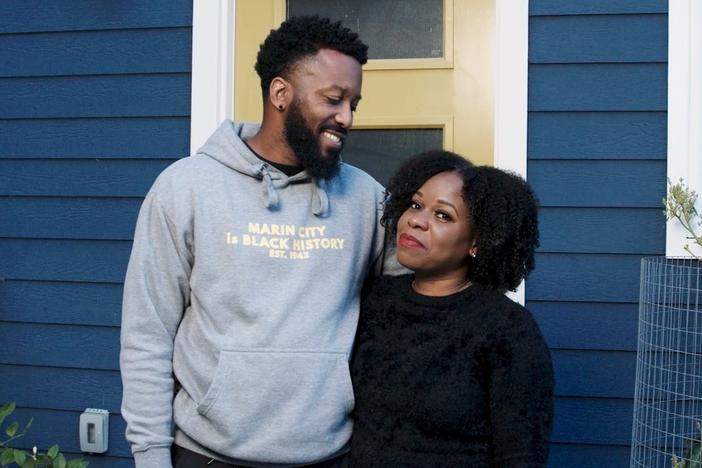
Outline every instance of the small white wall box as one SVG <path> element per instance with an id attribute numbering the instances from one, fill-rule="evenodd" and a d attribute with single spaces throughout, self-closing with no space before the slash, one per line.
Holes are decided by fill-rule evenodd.
<path id="1" fill-rule="evenodd" d="M 104 453 L 108 451 L 109 421 L 109 412 L 103 409 L 87 408 L 79 417 L 79 434 L 81 451 L 91 453 Z"/>

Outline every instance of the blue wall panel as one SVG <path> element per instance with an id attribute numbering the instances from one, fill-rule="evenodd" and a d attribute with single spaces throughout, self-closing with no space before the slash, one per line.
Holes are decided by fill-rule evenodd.
<path id="1" fill-rule="evenodd" d="M 0 48 L 7 54 L 0 57 L 0 77 L 57 76 L 138 73 L 190 73 L 191 28 L 166 28 L 155 29 L 68 32 L 62 33 L 40 33 L 0 35 Z"/>
<path id="2" fill-rule="evenodd" d="M 667 65 L 663 63 L 638 63 L 634 64 L 538 64 L 529 66 L 529 74 L 528 107 L 529 111 L 665 111 L 667 107 Z"/>
<path id="3" fill-rule="evenodd" d="M 143 197 L 159 173 L 174 161 L 170 160 L 101 159 L 62 159 L 40 160 L 0 159 L 0 195 L 21 196 L 67 196 L 90 197 L 98 196 L 109 197 Z"/>
<path id="4" fill-rule="evenodd" d="M 580 63 L 667 62 L 667 15 L 620 15 L 553 17 L 532 17 L 529 23 L 530 38 L 528 51 L 530 63 Z M 553 47 L 553 41 L 558 43 L 560 47 Z"/>
<path id="5" fill-rule="evenodd" d="M 116 2 L 112 0 L 3 0 L 0 4 L 0 18 L 4 18 L 0 25 L 0 33 L 64 31 L 119 29 L 182 27 L 192 27 L 192 0 L 121 0 Z"/>
<path id="6" fill-rule="evenodd" d="M 0 363 L 4 364 L 34 366 L 67 367 L 84 369 L 117 370 L 119 365 L 119 327 L 98 327 L 78 325 L 22 323 L 16 322 L 5 322 L 0 328 L 0 341 L 5 345 L 5 350 L 0 358 Z M 51 407 L 52 403 L 47 402 L 47 407 Z"/>
<path id="7" fill-rule="evenodd" d="M 666 149 L 667 114 L 663 112 L 530 112 L 528 116 L 528 153 L 530 159 L 665 159 Z"/>
<path id="8" fill-rule="evenodd" d="M 172 74 L 90 76 L 14 78 L 0 78 L 0 94 L 4 96 L 0 103 L 0 115 L 7 119 L 34 118 L 133 117 L 188 116 L 190 112 L 190 75 L 186 73 Z"/>
<path id="9" fill-rule="evenodd" d="M 547 253 L 536 253 L 536 268 L 530 276 L 526 294 L 527 300 L 548 301 L 617 302 L 637 303 L 639 295 L 639 279 L 641 255 L 578 254 L 566 253 L 557 254 Z"/>
<path id="10" fill-rule="evenodd" d="M 541 234 L 539 251 L 553 253 L 557 252 L 574 253 L 608 253 L 657 254 L 665 240 L 665 227 L 661 222 L 661 208 L 569 208 L 545 207 L 540 210 L 539 217 L 540 223 L 550 226 L 559 226 L 559 230 L 546 230 Z M 636 226 L 636 231 L 632 233 L 631 226 Z"/>
<path id="11" fill-rule="evenodd" d="M 583 444 L 626 445 L 630 443 L 633 412 L 633 403 L 631 399 L 617 398 L 602 398 L 556 397 L 555 404 L 556 417 L 551 438 L 554 442 Z M 578 467 L 579 458 L 572 458 L 571 463 L 562 466 Z"/>
<path id="12" fill-rule="evenodd" d="M 528 177 L 535 190 L 541 205 L 553 207 L 652 208 L 662 209 L 661 200 L 665 193 L 666 175 L 666 162 L 647 160 L 641 161 L 591 160 L 528 160 Z"/>
<path id="13" fill-rule="evenodd" d="M 546 301 L 529 300 L 529 309 L 535 317 L 550 347 L 562 349 L 589 350 L 609 350 L 636 351 L 636 334 L 638 315 L 638 303 L 584 302 Z"/>
<path id="14" fill-rule="evenodd" d="M 120 375 L 118 370 L 105 370 L 65 368 L 0 364 L 0 374 L 10 382 L 22 382 L 24 391 L 17 395 L 15 388 L 5 387 L 0 387 L 0 401 L 15 401 L 18 406 L 30 408 L 43 408 L 58 410 L 82 411 L 87 407 L 103 408 L 113 413 L 119 413 L 120 409 L 122 387 Z M 69 381 L 72 385 L 57 386 L 55 382 Z M 51 395 L 51 399 L 47 400 L 46 395 Z"/>
<path id="15" fill-rule="evenodd" d="M 89 283 L 31 280 L 20 280 L 6 279 L 0 287 L 0 296 L 2 304 L 0 311 L 0 321 L 11 322 L 87 325 L 106 326 L 119 326 L 121 318 L 122 285 L 115 283 Z"/>
<path id="16" fill-rule="evenodd" d="M 552 350 L 552 358 L 556 377 L 555 392 L 556 396 L 587 397 L 627 398 L 633 394 L 636 365 L 636 352 L 627 352 L 568 350 Z"/>
<path id="17" fill-rule="evenodd" d="M 542 205 L 540 216 L 541 243 L 536 260 L 536 267 L 526 284 L 527 305 L 535 316 L 552 351 L 556 376 L 556 414 L 549 467 L 616 467 L 628 465 L 631 435 L 640 267 L 641 256 L 665 254 L 665 223 L 660 202 L 665 193 L 667 118 L 667 0 L 530 0 L 527 176 Z"/>
<path id="18" fill-rule="evenodd" d="M 174 161 L 189 154 L 191 80 L 192 0 L 7 0 L 0 3 L 0 209 L 0 342 L 4 345 L 0 358 L 0 403 L 18 401 L 17 415 L 24 420 L 34 417 L 34 425 L 18 445 L 30 449 L 34 444 L 44 449 L 56 442 L 68 456 L 89 459 L 92 468 L 125 468 L 134 465 L 124 434 L 125 424 L 120 415 L 119 334 L 123 280 L 129 256 L 135 221 L 141 201 L 158 173 Z M 84 456 L 79 453 L 78 416 L 86 406 L 110 410 L 110 451 L 103 456 Z"/>
<path id="19" fill-rule="evenodd" d="M 548 468 L 562 468 L 566 467 L 589 468 L 620 468 L 628 466 L 630 454 L 630 448 L 626 446 L 598 445 L 586 445 L 574 444 L 552 443 L 550 449 Z"/>
<path id="20" fill-rule="evenodd" d="M 668 9 L 668 0 L 529 0 L 529 14 L 533 16 L 542 15 L 580 15 L 603 14 L 648 13 L 667 13 Z"/>
<path id="21" fill-rule="evenodd" d="M 9 196 L 0 198 L 0 231 L 0 237 L 69 239 L 131 240 L 142 198 L 94 198 L 40 197 L 34 196 L 30 197 Z"/>
<path id="22" fill-rule="evenodd" d="M 11 279 L 57 281 L 102 282 L 121 283 L 124 277 L 132 243 L 127 241 L 17 239 L 6 238 L 0 240 L 0 258 L 4 258 L 0 268 L 0 277 Z"/>
<path id="23" fill-rule="evenodd" d="M 190 151 L 190 117 L 157 117 L 85 119 L 34 119 L 4 120 L 0 115 L 0 159 L 7 158 L 99 158 L 103 159 L 140 158 L 176 158 L 186 156 Z"/>

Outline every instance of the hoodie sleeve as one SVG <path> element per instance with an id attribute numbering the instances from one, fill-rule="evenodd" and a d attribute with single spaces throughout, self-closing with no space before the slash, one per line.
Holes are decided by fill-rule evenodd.
<path id="1" fill-rule="evenodd" d="M 174 393 L 174 380 L 172 372 L 172 359 L 175 334 L 190 296 L 189 281 L 192 259 L 188 246 L 189 230 L 177 228 L 158 199 L 153 189 L 147 196 L 141 208 L 136 227 L 133 246 L 124 286 L 120 363 L 123 386 L 122 415 L 127 422 L 126 437 L 131 445 L 137 467 L 171 467 L 170 447 L 173 441 L 172 405 Z"/>

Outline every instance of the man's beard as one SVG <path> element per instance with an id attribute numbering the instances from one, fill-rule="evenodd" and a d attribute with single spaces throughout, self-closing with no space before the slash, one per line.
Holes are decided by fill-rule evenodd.
<path id="1" fill-rule="evenodd" d="M 293 101 L 288 110 L 284 124 L 284 132 L 287 142 L 308 174 L 313 178 L 329 180 L 336 176 L 340 168 L 340 151 L 330 151 L 326 156 L 321 154 L 319 138 L 310 128 L 301 111 L 301 107 L 297 101 Z M 336 126 L 328 126 L 342 133 L 346 132 Z"/>

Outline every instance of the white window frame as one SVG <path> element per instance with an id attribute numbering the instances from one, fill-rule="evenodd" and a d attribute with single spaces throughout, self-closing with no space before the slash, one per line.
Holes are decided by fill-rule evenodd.
<path id="1" fill-rule="evenodd" d="M 192 87 L 191 110 L 191 152 L 194 153 L 225 118 L 234 118 L 234 64 L 235 12 L 236 0 L 193 1 Z M 495 0 L 496 27 L 494 164 L 498 167 L 510 170 L 526 177 L 527 157 L 527 84 L 528 56 L 528 0 Z M 516 293 L 509 295 L 516 301 L 524 303 L 524 288 L 522 284 Z"/>
<path id="2" fill-rule="evenodd" d="M 673 183 L 683 178 L 686 184 L 699 194 L 702 190 L 702 3 L 698 0 L 670 0 L 668 18 L 668 117 L 667 154 L 667 176 Z M 686 239 L 686 232 L 676 221 L 670 220 L 666 226 L 666 256 L 689 256 L 683 248 L 690 241 Z"/>

